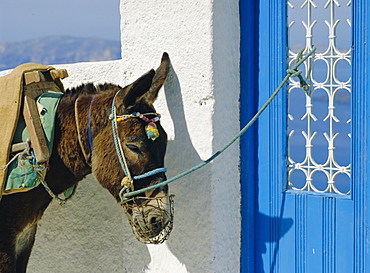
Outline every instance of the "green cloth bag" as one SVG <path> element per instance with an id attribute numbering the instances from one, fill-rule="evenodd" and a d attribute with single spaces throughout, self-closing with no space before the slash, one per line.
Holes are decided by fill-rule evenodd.
<path id="1" fill-rule="evenodd" d="M 11 155 L 16 157 L 8 168 L 7 182 L 4 190 L 4 195 L 19 192 L 25 192 L 38 186 L 45 177 L 47 169 L 47 163 L 38 164 L 31 150 Z M 37 99 L 37 105 L 47 144 L 49 150 L 51 153 L 54 138 L 55 118 L 56 112 L 60 99 L 64 95 L 62 93 L 50 91 L 41 95 Z M 25 142 L 29 136 L 23 117 L 20 116 L 19 120 L 13 140 L 13 143 Z"/>

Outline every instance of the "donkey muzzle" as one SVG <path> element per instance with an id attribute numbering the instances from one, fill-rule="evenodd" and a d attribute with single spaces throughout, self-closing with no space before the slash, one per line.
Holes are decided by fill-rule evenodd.
<path id="1" fill-rule="evenodd" d="M 173 201 L 173 195 L 162 195 L 164 196 L 148 197 L 135 197 L 130 201 L 122 205 L 128 218 L 131 228 L 137 239 L 141 242 L 149 244 L 161 244 L 168 238 L 173 226 L 173 216 L 174 212 Z"/>

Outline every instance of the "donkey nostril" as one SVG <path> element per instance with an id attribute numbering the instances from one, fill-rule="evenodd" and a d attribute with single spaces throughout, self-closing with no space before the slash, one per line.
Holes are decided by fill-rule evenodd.
<path id="1" fill-rule="evenodd" d="M 151 228 L 152 231 L 154 236 L 158 235 L 161 231 L 162 229 L 162 225 L 160 221 L 159 222 L 157 217 L 151 217 L 149 220 L 149 221 Z"/>
<path id="2" fill-rule="evenodd" d="M 159 229 L 161 229 L 161 224 L 156 217 L 152 217 L 150 220 L 150 223 L 153 229 L 157 231 Z"/>

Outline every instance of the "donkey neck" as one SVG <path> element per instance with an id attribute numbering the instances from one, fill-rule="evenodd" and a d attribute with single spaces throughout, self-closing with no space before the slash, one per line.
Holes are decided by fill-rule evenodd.
<path id="1" fill-rule="evenodd" d="M 55 194 L 59 194 L 71 186 L 82 180 L 87 175 L 91 173 L 91 168 L 86 161 L 79 143 L 78 136 L 77 127 L 76 127 L 74 106 L 77 96 L 71 97 L 67 95 L 64 95 L 59 104 L 57 111 L 56 121 L 54 142 L 52 155 L 50 159 L 50 169 L 47 175 L 46 179 L 50 188 Z M 79 130 L 86 131 L 84 127 Z M 53 177 L 53 180 L 48 179 L 48 177 Z"/>

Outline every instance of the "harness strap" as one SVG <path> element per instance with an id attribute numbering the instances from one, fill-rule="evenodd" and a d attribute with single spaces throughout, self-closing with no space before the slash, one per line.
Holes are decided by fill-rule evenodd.
<path id="1" fill-rule="evenodd" d="M 90 166 L 91 166 L 89 157 L 85 149 L 82 141 L 82 137 L 80 131 L 80 127 L 78 115 L 78 104 L 79 98 L 77 98 L 75 102 L 74 108 L 75 114 L 76 132 L 77 130 L 78 141 L 83 155 L 85 159 L 85 162 Z"/>
<path id="2" fill-rule="evenodd" d="M 94 102 L 97 95 L 98 94 L 94 94 L 90 103 L 88 114 L 87 125 L 88 137 L 89 145 L 90 151 L 89 149 L 90 155 L 88 155 L 88 153 L 85 148 L 83 144 L 81 135 L 80 131 L 80 127 L 78 113 L 78 104 L 79 98 L 76 99 L 74 107 L 75 115 L 75 120 L 78 138 L 78 141 L 84 157 L 86 162 L 90 167 L 91 165 L 91 156 L 93 148 L 92 140 L 91 121 L 91 114 L 92 106 Z"/>
<path id="3" fill-rule="evenodd" d="M 88 136 L 89 140 L 90 154 L 92 153 L 93 147 L 92 139 L 91 124 L 91 112 L 92 106 L 96 96 L 98 95 L 96 94 L 95 94 L 92 99 L 90 103 L 88 115 Z"/>

